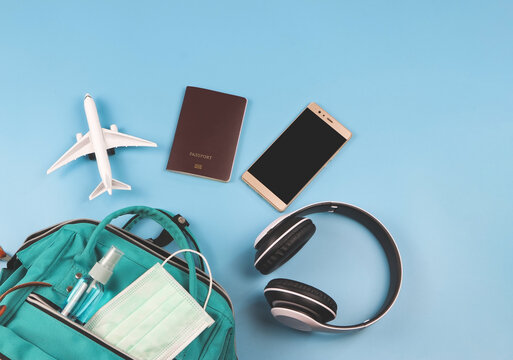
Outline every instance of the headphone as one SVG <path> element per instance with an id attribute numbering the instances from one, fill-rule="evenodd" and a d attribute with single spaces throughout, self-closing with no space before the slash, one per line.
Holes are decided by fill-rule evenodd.
<path id="1" fill-rule="evenodd" d="M 281 278 L 271 280 L 266 286 L 264 292 L 265 297 L 271 308 L 271 313 L 278 321 L 291 328 L 303 331 L 316 331 L 338 333 L 366 328 L 379 320 L 388 312 L 395 302 L 400 290 L 402 279 L 402 264 L 398 249 L 391 235 L 381 222 L 369 213 L 353 205 L 339 202 L 320 202 L 303 207 L 296 211 L 278 218 L 260 233 L 255 242 L 254 246 L 256 250 L 254 266 L 264 275 L 271 273 L 292 258 L 307 242 L 312 236 L 316 229 L 312 221 L 304 216 L 323 212 L 335 213 L 353 219 L 368 229 L 379 242 L 385 253 L 389 269 L 390 280 L 387 295 L 383 304 L 374 316 L 359 324 L 344 326 L 333 325 L 327 323 L 335 319 L 338 305 L 330 296 L 315 287 L 296 281 Z"/>

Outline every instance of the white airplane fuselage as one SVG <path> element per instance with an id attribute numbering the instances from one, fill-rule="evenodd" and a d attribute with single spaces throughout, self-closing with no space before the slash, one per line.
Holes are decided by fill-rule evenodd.
<path id="1" fill-rule="evenodd" d="M 102 128 L 100 122 L 96 106 L 92 97 L 87 93 L 84 99 L 84 108 L 89 129 L 87 133 L 83 135 L 79 132 L 76 136 L 76 143 L 63 154 L 47 171 L 48 174 L 76 159 L 83 156 L 95 154 L 98 169 L 101 179 L 100 183 L 89 196 L 90 201 L 107 191 L 110 196 L 113 190 L 131 190 L 131 186 L 113 178 L 109 159 L 108 155 L 110 150 L 120 147 L 157 147 L 156 143 L 140 138 L 119 132 L 116 125 L 111 125 L 110 129 Z"/>
<path id="2" fill-rule="evenodd" d="M 98 169 L 102 182 L 104 185 L 107 192 L 111 195 L 112 193 L 112 173 L 105 141 L 96 106 L 92 97 L 87 93 L 84 100 L 84 108 L 89 129 L 89 135 L 96 159 Z"/>

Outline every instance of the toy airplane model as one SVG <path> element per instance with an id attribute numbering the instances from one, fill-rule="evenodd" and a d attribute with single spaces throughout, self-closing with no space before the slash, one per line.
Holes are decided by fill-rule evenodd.
<path id="1" fill-rule="evenodd" d="M 118 132 L 117 125 L 111 125 L 110 130 L 101 127 L 97 110 L 95 103 L 91 95 L 86 94 L 84 100 L 84 108 L 89 128 L 89 132 L 84 135 L 80 133 L 76 134 L 77 142 L 54 164 L 48 169 L 47 175 L 62 166 L 84 155 L 89 155 L 91 159 L 96 159 L 101 181 L 94 191 L 90 194 L 89 199 L 93 199 L 106 191 L 111 195 L 113 189 L 120 190 L 131 190 L 131 186 L 112 178 L 112 174 L 110 164 L 108 157 L 108 152 L 113 152 L 113 149 L 117 147 L 139 146 L 156 147 L 158 144 L 139 138 Z"/>

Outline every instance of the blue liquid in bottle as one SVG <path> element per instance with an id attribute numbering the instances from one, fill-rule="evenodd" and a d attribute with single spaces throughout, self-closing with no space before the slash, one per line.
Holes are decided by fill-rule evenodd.
<path id="1" fill-rule="evenodd" d="M 98 309 L 98 305 L 104 294 L 104 285 L 108 282 L 119 259 L 123 256 L 123 252 L 112 246 L 103 258 L 93 266 L 88 275 L 80 279 L 71 291 L 61 312 L 61 314 L 79 323 L 84 324 L 91 318 Z"/>

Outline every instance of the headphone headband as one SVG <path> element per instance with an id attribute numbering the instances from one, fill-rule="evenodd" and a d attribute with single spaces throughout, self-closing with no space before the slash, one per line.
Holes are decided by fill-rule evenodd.
<path id="1" fill-rule="evenodd" d="M 390 280 L 387 295 L 383 304 L 373 317 L 363 322 L 355 325 L 345 326 L 340 326 L 321 323 L 309 318 L 302 320 L 308 322 L 310 327 L 318 331 L 331 332 L 339 332 L 362 329 L 371 325 L 378 321 L 388 312 L 395 302 L 400 291 L 402 280 L 402 264 L 400 254 L 396 244 L 392 236 L 382 223 L 372 215 L 359 207 L 345 203 L 328 201 L 316 203 L 301 208 L 287 215 L 282 216 L 269 225 L 259 236 L 255 243 L 255 248 L 264 235 L 283 222 L 292 217 L 299 217 L 319 213 L 327 212 L 336 213 L 350 218 L 356 221 L 368 229 L 379 242 L 385 252 L 389 269 Z M 287 317 L 293 312 L 296 317 L 302 314 L 296 311 L 282 308 L 275 308 L 272 315 Z"/>

